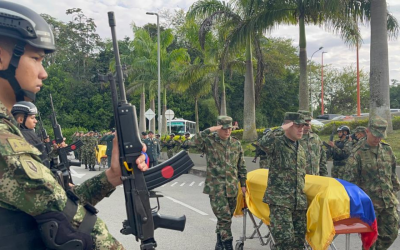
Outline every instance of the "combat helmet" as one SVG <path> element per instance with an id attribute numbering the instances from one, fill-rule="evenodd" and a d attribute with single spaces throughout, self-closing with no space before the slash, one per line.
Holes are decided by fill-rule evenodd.
<path id="1" fill-rule="evenodd" d="M 342 131 L 347 131 L 349 135 L 350 133 L 350 128 L 348 127 L 349 126 L 344 125 L 340 126 L 337 130 L 337 132 Z"/>
<path id="2" fill-rule="evenodd" d="M 11 111 L 11 113 L 16 119 L 16 115 L 21 114 L 25 115 L 24 116 L 23 123 L 22 121 L 21 127 L 26 128 L 25 124 L 26 120 L 29 115 L 36 115 L 38 112 L 37 108 L 33 103 L 25 101 L 21 101 L 14 104 L 14 105 Z"/>
<path id="3" fill-rule="evenodd" d="M 19 83 L 15 77 L 15 71 L 18 66 L 20 58 L 25 53 L 25 45 L 28 44 L 36 48 L 43 49 L 46 54 L 51 53 L 55 51 L 55 43 L 53 33 L 47 22 L 38 14 L 32 10 L 24 6 L 12 2 L 0 1 L 0 37 L 8 37 L 16 40 L 16 43 L 13 49 L 11 61 L 7 69 L 0 71 L 0 77 L 7 80 L 13 89 L 16 97 L 16 101 L 23 101 L 25 96 L 34 101 L 35 99 L 35 93 L 22 89 Z"/>

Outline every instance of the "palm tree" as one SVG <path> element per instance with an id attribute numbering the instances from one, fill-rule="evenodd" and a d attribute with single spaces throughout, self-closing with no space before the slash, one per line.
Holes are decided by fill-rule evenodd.
<path id="1" fill-rule="evenodd" d="M 199 34 L 200 43 L 204 45 L 205 35 L 210 29 L 212 25 L 220 25 L 220 29 L 229 32 L 225 40 L 226 45 L 221 58 L 222 65 L 221 70 L 223 72 L 226 67 L 226 57 L 230 47 L 236 46 L 236 48 L 243 46 L 245 46 L 245 58 L 246 68 L 244 88 L 244 126 L 243 139 L 251 141 L 257 138 L 255 115 L 255 101 L 254 82 L 252 56 L 252 41 L 257 37 L 252 27 L 245 35 L 242 29 L 242 23 L 253 15 L 257 10 L 256 1 L 239 0 L 233 1 L 233 5 L 215 0 L 203 0 L 193 4 L 188 12 L 188 17 L 195 17 L 203 19 Z M 222 73 L 221 77 L 223 81 L 224 74 Z"/>

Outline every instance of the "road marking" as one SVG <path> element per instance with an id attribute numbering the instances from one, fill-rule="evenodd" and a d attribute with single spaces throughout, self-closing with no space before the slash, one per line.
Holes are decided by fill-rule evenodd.
<path id="1" fill-rule="evenodd" d="M 195 183 L 196 182 L 192 182 L 189 186 L 193 186 Z"/>
<path id="2" fill-rule="evenodd" d="M 204 183 L 204 181 L 200 182 L 198 186 L 202 186 Z"/>
<path id="3" fill-rule="evenodd" d="M 176 182 L 172 184 L 171 187 L 172 187 L 178 183 L 179 182 Z"/>
<path id="4" fill-rule="evenodd" d="M 164 184 L 160 187 L 165 187 L 166 184 Z"/>
<path id="5" fill-rule="evenodd" d="M 215 218 L 209 218 L 211 221 L 216 222 L 217 222 L 217 219 Z"/>
<path id="6" fill-rule="evenodd" d="M 71 170 L 71 176 L 76 177 L 81 179 L 82 177 L 86 175 L 87 174 L 80 174 L 73 169 L 71 167 L 70 172 Z"/>
<path id="7" fill-rule="evenodd" d="M 169 199 L 174 202 L 177 203 L 198 213 L 201 215 L 203 215 L 207 216 L 208 214 L 204 212 L 189 205 L 177 200 L 173 198 L 168 196 L 164 196 L 164 197 Z"/>
<path id="8" fill-rule="evenodd" d="M 183 186 L 187 183 L 183 182 L 180 186 L 182 187 Z"/>

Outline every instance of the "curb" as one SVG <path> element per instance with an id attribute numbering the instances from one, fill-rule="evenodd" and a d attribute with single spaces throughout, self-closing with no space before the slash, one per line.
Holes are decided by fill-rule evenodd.
<path id="1" fill-rule="evenodd" d="M 200 177 L 206 177 L 206 172 L 205 167 L 201 168 L 197 167 L 194 166 L 193 168 L 189 170 L 189 174 L 190 174 Z"/>

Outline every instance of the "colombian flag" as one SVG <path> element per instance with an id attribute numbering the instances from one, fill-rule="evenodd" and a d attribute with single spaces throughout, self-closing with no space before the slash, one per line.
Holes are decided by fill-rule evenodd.
<path id="1" fill-rule="evenodd" d="M 371 232 L 361 233 L 361 238 L 364 248 L 369 249 L 377 238 L 377 223 L 372 202 L 366 193 L 354 184 L 338 179 L 310 175 L 306 175 L 305 182 L 305 191 L 308 200 L 307 223 L 307 231 L 306 238 L 311 247 L 318 250 L 327 249 L 332 241 L 336 233 L 334 223 L 350 218 L 359 219 L 370 226 Z M 247 173 L 247 188 L 246 203 L 249 209 L 254 215 L 262 220 L 265 224 L 269 225 L 269 206 L 261 201 L 267 186 L 268 174 L 268 170 L 264 169 L 258 169 Z M 235 216 L 242 215 L 242 209 L 244 206 L 243 196 L 239 193 Z"/>

